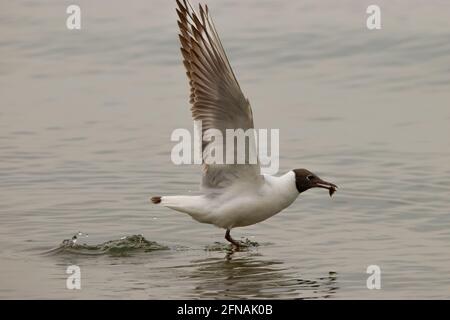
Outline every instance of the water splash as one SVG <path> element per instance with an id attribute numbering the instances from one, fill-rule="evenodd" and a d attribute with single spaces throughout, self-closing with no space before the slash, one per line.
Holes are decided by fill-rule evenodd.
<path id="1" fill-rule="evenodd" d="M 122 256 L 128 256 L 133 253 L 142 252 L 150 252 L 160 250 L 168 250 L 169 248 L 156 242 L 147 240 L 143 235 L 136 235 L 126 236 L 116 240 L 111 240 L 100 244 L 92 245 L 79 243 L 80 237 L 83 236 L 87 237 L 88 235 L 79 232 L 70 239 L 66 239 L 57 247 L 46 252 L 46 254 L 67 254 L 90 255 L 99 255 Z"/>
<path id="2" fill-rule="evenodd" d="M 214 244 L 210 245 L 205 248 L 206 251 L 211 251 L 215 252 L 219 251 L 223 251 L 227 252 L 232 251 L 233 246 L 231 244 L 227 243 L 215 242 Z M 239 251 L 243 252 L 258 248 L 261 245 L 257 242 L 251 240 L 247 238 L 245 240 L 241 240 L 239 241 L 240 245 L 240 247 Z"/>

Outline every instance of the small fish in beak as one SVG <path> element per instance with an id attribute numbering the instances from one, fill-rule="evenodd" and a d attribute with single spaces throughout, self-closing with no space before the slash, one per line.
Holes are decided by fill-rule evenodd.
<path id="1" fill-rule="evenodd" d="M 333 186 L 329 188 L 329 194 L 331 198 L 332 196 L 336 191 L 336 187 Z"/>

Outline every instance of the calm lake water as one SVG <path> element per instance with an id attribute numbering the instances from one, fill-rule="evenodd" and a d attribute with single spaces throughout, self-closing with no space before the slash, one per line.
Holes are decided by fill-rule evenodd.
<path id="1" fill-rule="evenodd" d="M 72 1 L 2 1 L 0 11 L 0 298 L 52 298 L 75 299 L 108 298 L 320 298 L 345 299 L 450 298 L 450 3 L 446 1 L 376 1 L 382 9 L 382 30 L 368 31 L 365 24 L 367 6 L 375 1 L 314 1 L 223 0 L 207 1 L 242 89 L 252 103 L 257 128 L 280 128 L 280 174 L 294 168 L 306 167 L 341 187 L 331 200 L 325 190 L 306 191 L 288 210 L 260 224 L 232 231 L 235 238 L 247 238 L 256 244 L 248 250 L 228 257 L 222 230 L 198 223 L 183 214 L 148 204 L 150 194 L 182 195 L 198 189 L 200 167 L 172 165 L 170 135 L 175 128 L 193 129 L 187 99 L 189 90 L 178 47 L 175 1 L 77 1 L 82 11 L 82 30 L 66 30 L 66 8 Z M 81 269 L 81 290 L 66 290 L 66 267 L 77 264 Z M 381 269 L 381 290 L 367 290 L 367 266 L 378 265 Z M 57 246 L 80 230 L 90 236 L 81 236 L 77 243 L 92 245 L 70 248 Z"/>

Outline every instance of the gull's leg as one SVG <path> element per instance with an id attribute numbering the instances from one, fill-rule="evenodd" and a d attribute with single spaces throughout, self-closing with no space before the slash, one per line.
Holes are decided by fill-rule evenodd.
<path id="1" fill-rule="evenodd" d="M 237 250 L 238 248 L 239 250 L 240 246 L 239 242 L 233 239 L 230 234 L 230 229 L 227 229 L 225 236 L 225 239 L 231 243 L 236 247 Z"/>

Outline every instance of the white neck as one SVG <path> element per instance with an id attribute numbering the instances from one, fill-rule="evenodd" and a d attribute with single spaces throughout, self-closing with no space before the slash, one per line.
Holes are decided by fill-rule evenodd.
<path id="1" fill-rule="evenodd" d="M 296 199 L 299 193 L 296 187 L 296 182 L 295 173 L 292 171 L 290 171 L 285 174 L 279 177 L 271 176 L 265 176 L 266 181 L 271 193 L 273 193 L 277 195 L 282 203 L 287 207 Z"/>

